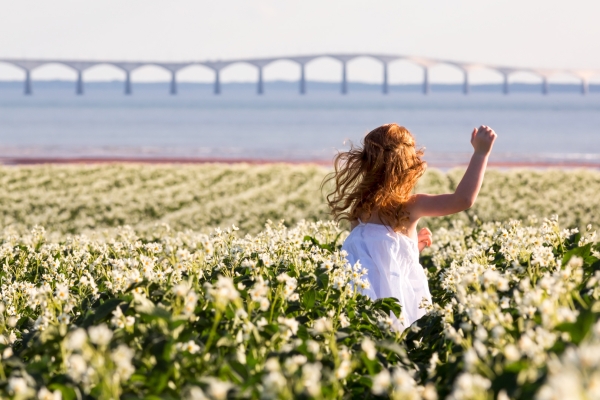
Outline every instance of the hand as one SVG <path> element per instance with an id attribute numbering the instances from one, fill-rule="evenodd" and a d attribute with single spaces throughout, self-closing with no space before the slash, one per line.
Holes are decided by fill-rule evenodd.
<path id="1" fill-rule="evenodd" d="M 418 233 L 418 244 L 419 252 L 420 252 L 426 247 L 427 247 L 431 246 L 432 242 L 432 232 L 427 228 L 422 228 Z"/>
<path id="2" fill-rule="evenodd" d="M 493 129 L 483 125 L 478 128 L 479 129 L 475 128 L 472 133 L 471 143 L 474 147 L 475 153 L 486 155 L 490 153 L 494 142 L 497 136 Z"/>

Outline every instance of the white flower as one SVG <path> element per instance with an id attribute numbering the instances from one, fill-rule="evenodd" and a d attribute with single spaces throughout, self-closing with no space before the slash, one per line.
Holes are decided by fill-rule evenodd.
<path id="1" fill-rule="evenodd" d="M 120 365 L 129 364 L 133 358 L 134 354 L 134 351 L 130 349 L 126 344 L 120 344 L 116 349 L 111 352 L 111 358 L 115 364 Z"/>
<path id="2" fill-rule="evenodd" d="M 191 340 L 185 343 L 179 343 L 177 344 L 177 348 L 181 351 L 189 352 L 191 354 L 195 354 L 200 350 L 200 346 L 196 344 L 193 340 Z"/>
<path id="3" fill-rule="evenodd" d="M 185 302 L 183 310 L 184 315 L 188 316 L 193 314 L 197 304 L 198 298 L 198 297 L 196 293 L 193 289 L 186 294 L 184 298 Z"/>
<path id="4" fill-rule="evenodd" d="M 270 305 L 270 301 L 265 297 L 260 299 L 259 307 L 261 311 L 266 311 L 268 310 Z"/>
<path id="5" fill-rule="evenodd" d="M 69 333 L 65 344 L 67 349 L 73 351 L 80 350 L 87 339 L 87 334 L 85 330 L 81 328 L 77 328 L 77 329 Z"/>
<path id="6" fill-rule="evenodd" d="M 509 396 L 507 395 L 505 390 L 503 388 L 498 394 L 496 400 L 510 400 Z"/>
<path id="7" fill-rule="evenodd" d="M 64 314 L 64 313 L 57 317 L 58 322 L 61 324 L 69 324 L 70 320 L 70 316 L 68 314 Z"/>
<path id="8" fill-rule="evenodd" d="M 68 365 L 67 374 L 76 382 L 80 382 L 82 377 L 85 373 L 87 369 L 87 364 L 84 358 L 79 354 L 72 354 L 67 361 L 67 367 Z"/>
<path id="9" fill-rule="evenodd" d="M 69 290 L 67 286 L 63 284 L 58 284 L 56 287 L 55 292 L 55 296 L 58 300 L 63 301 L 67 301 L 69 298 Z"/>
<path id="10" fill-rule="evenodd" d="M 319 343 L 313 340 L 309 340 L 306 342 L 307 350 L 310 352 L 314 354 L 318 354 L 320 350 L 320 348 Z"/>
<path id="11" fill-rule="evenodd" d="M 270 371 L 278 371 L 281 369 L 280 366 L 278 359 L 274 357 L 270 357 L 265 363 L 265 370 Z"/>
<path id="12" fill-rule="evenodd" d="M 13 356 L 13 351 L 11 347 L 6 347 L 2 353 L 2 359 L 7 359 Z"/>
<path id="13" fill-rule="evenodd" d="M 135 317 L 131 316 L 126 316 L 125 319 L 125 325 L 126 327 L 130 327 L 134 325 L 135 323 Z"/>
<path id="14" fill-rule="evenodd" d="M 568 264 L 567 264 L 570 268 L 575 269 L 581 268 L 583 265 L 583 258 L 582 258 L 578 256 L 572 256 L 569 260 Z"/>
<path id="15" fill-rule="evenodd" d="M 338 368 L 335 372 L 335 375 L 336 379 L 345 379 L 351 371 L 351 362 L 348 360 L 343 360 Z"/>
<path id="16" fill-rule="evenodd" d="M 312 364 L 308 363 L 303 366 L 302 371 L 302 380 L 304 385 L 304 389 L 312 396 L 317 396 L 321 391 L 321 387 L 320 383 L 321 379 L 321 373 L 322 365 L 319 363 Z"/>
<path id="17" fill-rule="evenodd" d="M 186 296 L 190 290 L 191 289 L 191 285 L 187 282 L 183 282 L 173 286 L 172 290 L 175 295 L 182 298 Z"/>
<path id="18" fill-rule="evenodd" d="M 322 317 L 314 321 L 314 323 L 313 327 L 316 332 L 320 334 L 331 331 L 333 328 L 332 324 L 330 320 L 324 317 Z"/>
<path id="19" fill-rule="evenodd" d="M 362 340 L 361 344 L 361 348 L 365 353 L 368 359 L 373 360 L 375 359 L 377 352 L 375 345 L 375 343 L 368 337 L 366 337 Z"/>
<path id="20" fill-rule="evenodd" d="M 438 395 L 434 385 L 432 383 L 428 383 L 423 389 L 423 391 L 421 394 L 423 400 L 438 400 Z"/>
<path id="21" fill-rule="evenodd" d="M 201 388 L 197 387 L 198 386 L 193 386 L 187 390 L 187 396 L 185 396 L 185 400 L 208 400 Z"/>
<path id="22" fill-rule="evenodd" d="M 262 317 L 256 322 L 256 326 L 260 328 L 262 328 L 268 324 L 268 321 L 263 317 Z"/>
<path id="23" fill-rule="evenodd" d="M 219 276 L 215 285 L 211 285 L 210 283 L 206 283 L 205 285 L 207 289 L 207 297 L 214 302 L 217 308 L 222 310 L 231 302 L 236 301 L 239 297 L 239 293 L 235 287 L 232 279 L 224 276 Z"/>
<path id="24" fill-rule="evenodd" d="M 221 400 L 226 399 L 228 391 L 231 389 L 232 385 L 231 383 L 222 381 L 215 379 L 211 379 L 209 385 L 208 392 L 211 398 L 217 400 Z"/>
<path id="25" fill-rule="evenodd" d="M 290 329 L 291 333 L 295 335 L 298 331 L 299 323 L 296 319 L 292 318 L 290 318 L 280 317 L 282 316 L 278 317 L 278 322 L 282 325 Z"/>
<path id="26" fill-rule="evenodd" d="M 20 398 L 26 395 L 29 390 L 29 388 L 25 379 L 20 377 L 10 377 L 8 380 L 8 386 L 7 388 L 9 393 L 13 394 L 16 398 Z"/>
<path id="27" fill-rule="evenodd" d="M 383 370 L 373 377 L 372 387 L 371 389 L 372 393 L 377 395 L 381 395 L 385 393 L 389 387 L 391 383 L 391 379 L 389 371 L 387 369 L 383 369 Z"/>
<path id="28" fill-rule="evenodd" d="M 457 399 L 468 399 L 485 398 L 488 391 L 491 386 L 491 382 L 486 378 L 479 375 L 474 375 L 467 373 L 462 373 L 455 381 L 451 399 L 452 398 Z"/>
<path id="29" fill-rule="evenodd" d="M 58 390 L 54 390 L 56 391 L 52 392 L 45 387 L 42 387 L 38 392 L 38 396 L 37 396 L 39 400 L 61 400 L 62 398 L 62 393 Z"/>
<path id="30" fill-rule="evenodd" d="M 287 382 L 284 376 L 278 371 L 272 371 L 262 377 L 262 382 L 267 393 L 275 396 L 285 387 Z"/>
<path id="31" fill-rule="evenodd" d="M 394 369 L 391 382 L 394 386 L 394 390 L 401 393 L 410 393 L 416 389 L 416 383 L 414 379 L 407 371 L 400 367 Z"/>
<path id="32" fill-rule="evenodd" d="M 348 318 L 345 314 L 346 313 L 341 313 L 339 317 L 340 322 L 340 326 L 343 328 L 349 327 L 350 326 L 350 322 Z"/>
<path id="33" fill-rule="evenodd" d="M 293 302 L 295 301 L 299 301 L 299 294 L 297 293 L 292 293 L 288 298 L 288 300 Z"/>
<path id="34" fill-rule="evenodd" d="M 305 364 L 306 364 L 307 360 L 308 360 L 306 356 L 302 355 L 294 355 L 294 356 L 287 358 L 284 363 L 285 368 L 288 373 L 289 374 L 293 374 L 298 368 L 299 367 Z"/>
<path id="35" fill-rule="evenodd" d="M 95 344 L 100 346 L 104 346 L 108 344 L 112 338 L 113 333 L 106 324 L 100 324 L 102 325 L 94 326 L 88 328 L 88 332 L 91 342 Z"/>

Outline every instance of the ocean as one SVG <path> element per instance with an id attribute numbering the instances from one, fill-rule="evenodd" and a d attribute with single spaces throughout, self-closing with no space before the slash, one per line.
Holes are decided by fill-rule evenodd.
<path id="1" fill-rule="evenodd" d="M 0 158 L 6 160 L 52 158 L 161 159 L 191 159 L 305 161 L 329 162 L 336 151 L 346 149 L 351 142 L 358 144 L 366 132 L 384 123 L 395 122 L 405 126 L 414 134 L 419 145 L 425 147 L 431 164 L 460 163 L 466 160 L 471 149 L 469 141 L 472 128 L 483 124 L 493 127 L 498 134 L 492 162 L 562 162 L 567 160 L 600 164 L 600 87 L 593 86 L 589 94 L 582 96 L 577 85 L 551 85 L 549 95 L 541 95 L 539 85 L 514 84 L 509 95 L 502 95 L 500 85 L 474 85 L 469 95 L 463 95 L 461 85 L 433 85 L 430 95 L 421 94 L 419 85 L 390 86 L 390 94 L 382 95 L 380 85 L 349 83 L 349 93 L 341 96 L 338 83 L 308 82 L 306 95 L 299 95 L 296 82 L 265 82 L 265 94 L 257 96 L 255 83 L 223 83 L 221 95 L 214 96 L 211 84 L 179 83 L 177 96 L 169 95 L 169 83 L 134 83 L 132 96 L 123 95 L 123 82 L 88 82 L 83 96 L 75 96 L 75 82 L 53 81 L 34 81 L 32 96 L 24 96 L 22 82 L 0 82 Z"/>

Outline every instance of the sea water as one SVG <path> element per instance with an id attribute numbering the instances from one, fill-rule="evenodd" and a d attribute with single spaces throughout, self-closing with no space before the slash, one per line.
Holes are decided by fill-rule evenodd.
<path id="1" fill-rule="evenodd" d="M 583 97 L 575 85 L 551 86 L 549 94 L 544 96 L 536 86 L 521 85 L 508 95 L 502 95 L 500 86 L 474 87 L 470 95 L 464 95 L 459 85 L 433 86 L 431 94 L 423 95 L 417 86 L 393 86 L 385 96 L 378 85 L 350 84 L 347 95 L 341 95 L 337 84 L 308 82 L 306 95 L 299 95 L 297 84 L 284 82 L 266 83 L 264 94 L 257 95 L 254 83 L 224 84 L 220 95 L 214 95 L 211 84 L 180 83 L 177 95 L 169 95 L 168 83 L 135 83 L 132 96 L 123 95 L 123 82 L 86 83 L 85 95 L 75 96 L 73 82 L 34 82 L 32 95 L 24 96 L 20 82 L 2 82 L 0 86 L 0 157 L 116 157 L 251 159 L 270 160 L 330 160 L 337 150 L 346 149 L 351 142 L 358 144 L 367 132 L 383 123 L 396 122 L 413 131 L 419 145 L 426 148 L 426 154 L 438 155 L 467 154 L 470 150 L 470 131 L 481 124 L 492 126 L 499 135 L 494 149 L 497 157 L 549 157 L 559 159 L 600 159 L 600 93 L 594 89 Z"/>

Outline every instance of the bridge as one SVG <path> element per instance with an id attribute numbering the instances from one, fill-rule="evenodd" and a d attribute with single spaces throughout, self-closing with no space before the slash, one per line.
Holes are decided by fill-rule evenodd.
<path id="1" fill-rule="evenodd" d="M 403 55 L 357 53 L 355 54 L 319 54 L 299 56 L 287 56 L 267 58 L 253 58 L 210 61 L 172 62 L 148 61 L 75 60 L 53 59 L 28 59 L 0 58 L 0 63 L 10 64 L 23 70 L 25 75 L 24 86 L 24 92 L 27 96 L 32 94 L 32 83 L 31 72 L 35 69 L 48 64 L 58 64 L 74 70 L 77 75 L 76 86 L 76 94 L 80 95 L 84 94 L 84 86 L 83 75 L 86 70 L 99 65 L 111 65 L 123 71 L 125 75 L 125 82 L 124 93 L 129 96 L 132 92 L 131 75 L 137 69 L 144 66 L 156 66 L 166 70 L 171 73 L 170 94 L 177 95 L 177 73 L 183 69 L 195 66 L 201 66 L 214 71 L 214 93 L 218 95 L 221 91 L 220 72 L 231 65 L 242 63 L 248 64 L 256 68 L 258 73 L 257 82 L 257 91 L 259 95 L 264 93 L 263 68 L 276 61 L 289 60 L 299 65 L 299 94 L 306 94 L 306 81 L 305 66 L 316 59 L 329 58 L 338 61 L 341 65 L 341 93 L 345 95 L 348 91 L 347 66 L 352 60 L 365 57 L 373 59 L 381 63 L 383 67 L 382 86 L 382 93 L 387 94 L 389 89 L 388 80 L 388 68 L 391 63 L 403 60 L 410 62 L 422 68 L 423 72 L 422 93 L 427 95 L 430 91 L 429 70 L 436 65 L 445 64 L 456 68 L 463 73 L 463 93 L 468 94 L 470 90 L 469 75 L 473 70 L 484 69 L 495 71 L 503 77 L 503 94 L 509 94 L 509 76 L 519 72 L 526 72 L 535 74 L 541 78 L 541 93 L 548 94 L 549 88 L 549 78 L 559 74 L 568 74 L 580 80 L 581 84 L 581 93 L 585 95 L 589 92 L 589 83 L 591 78 L 600 74 L 600 69 L 560 69 L 526 68 L 464 62 Z"/>

